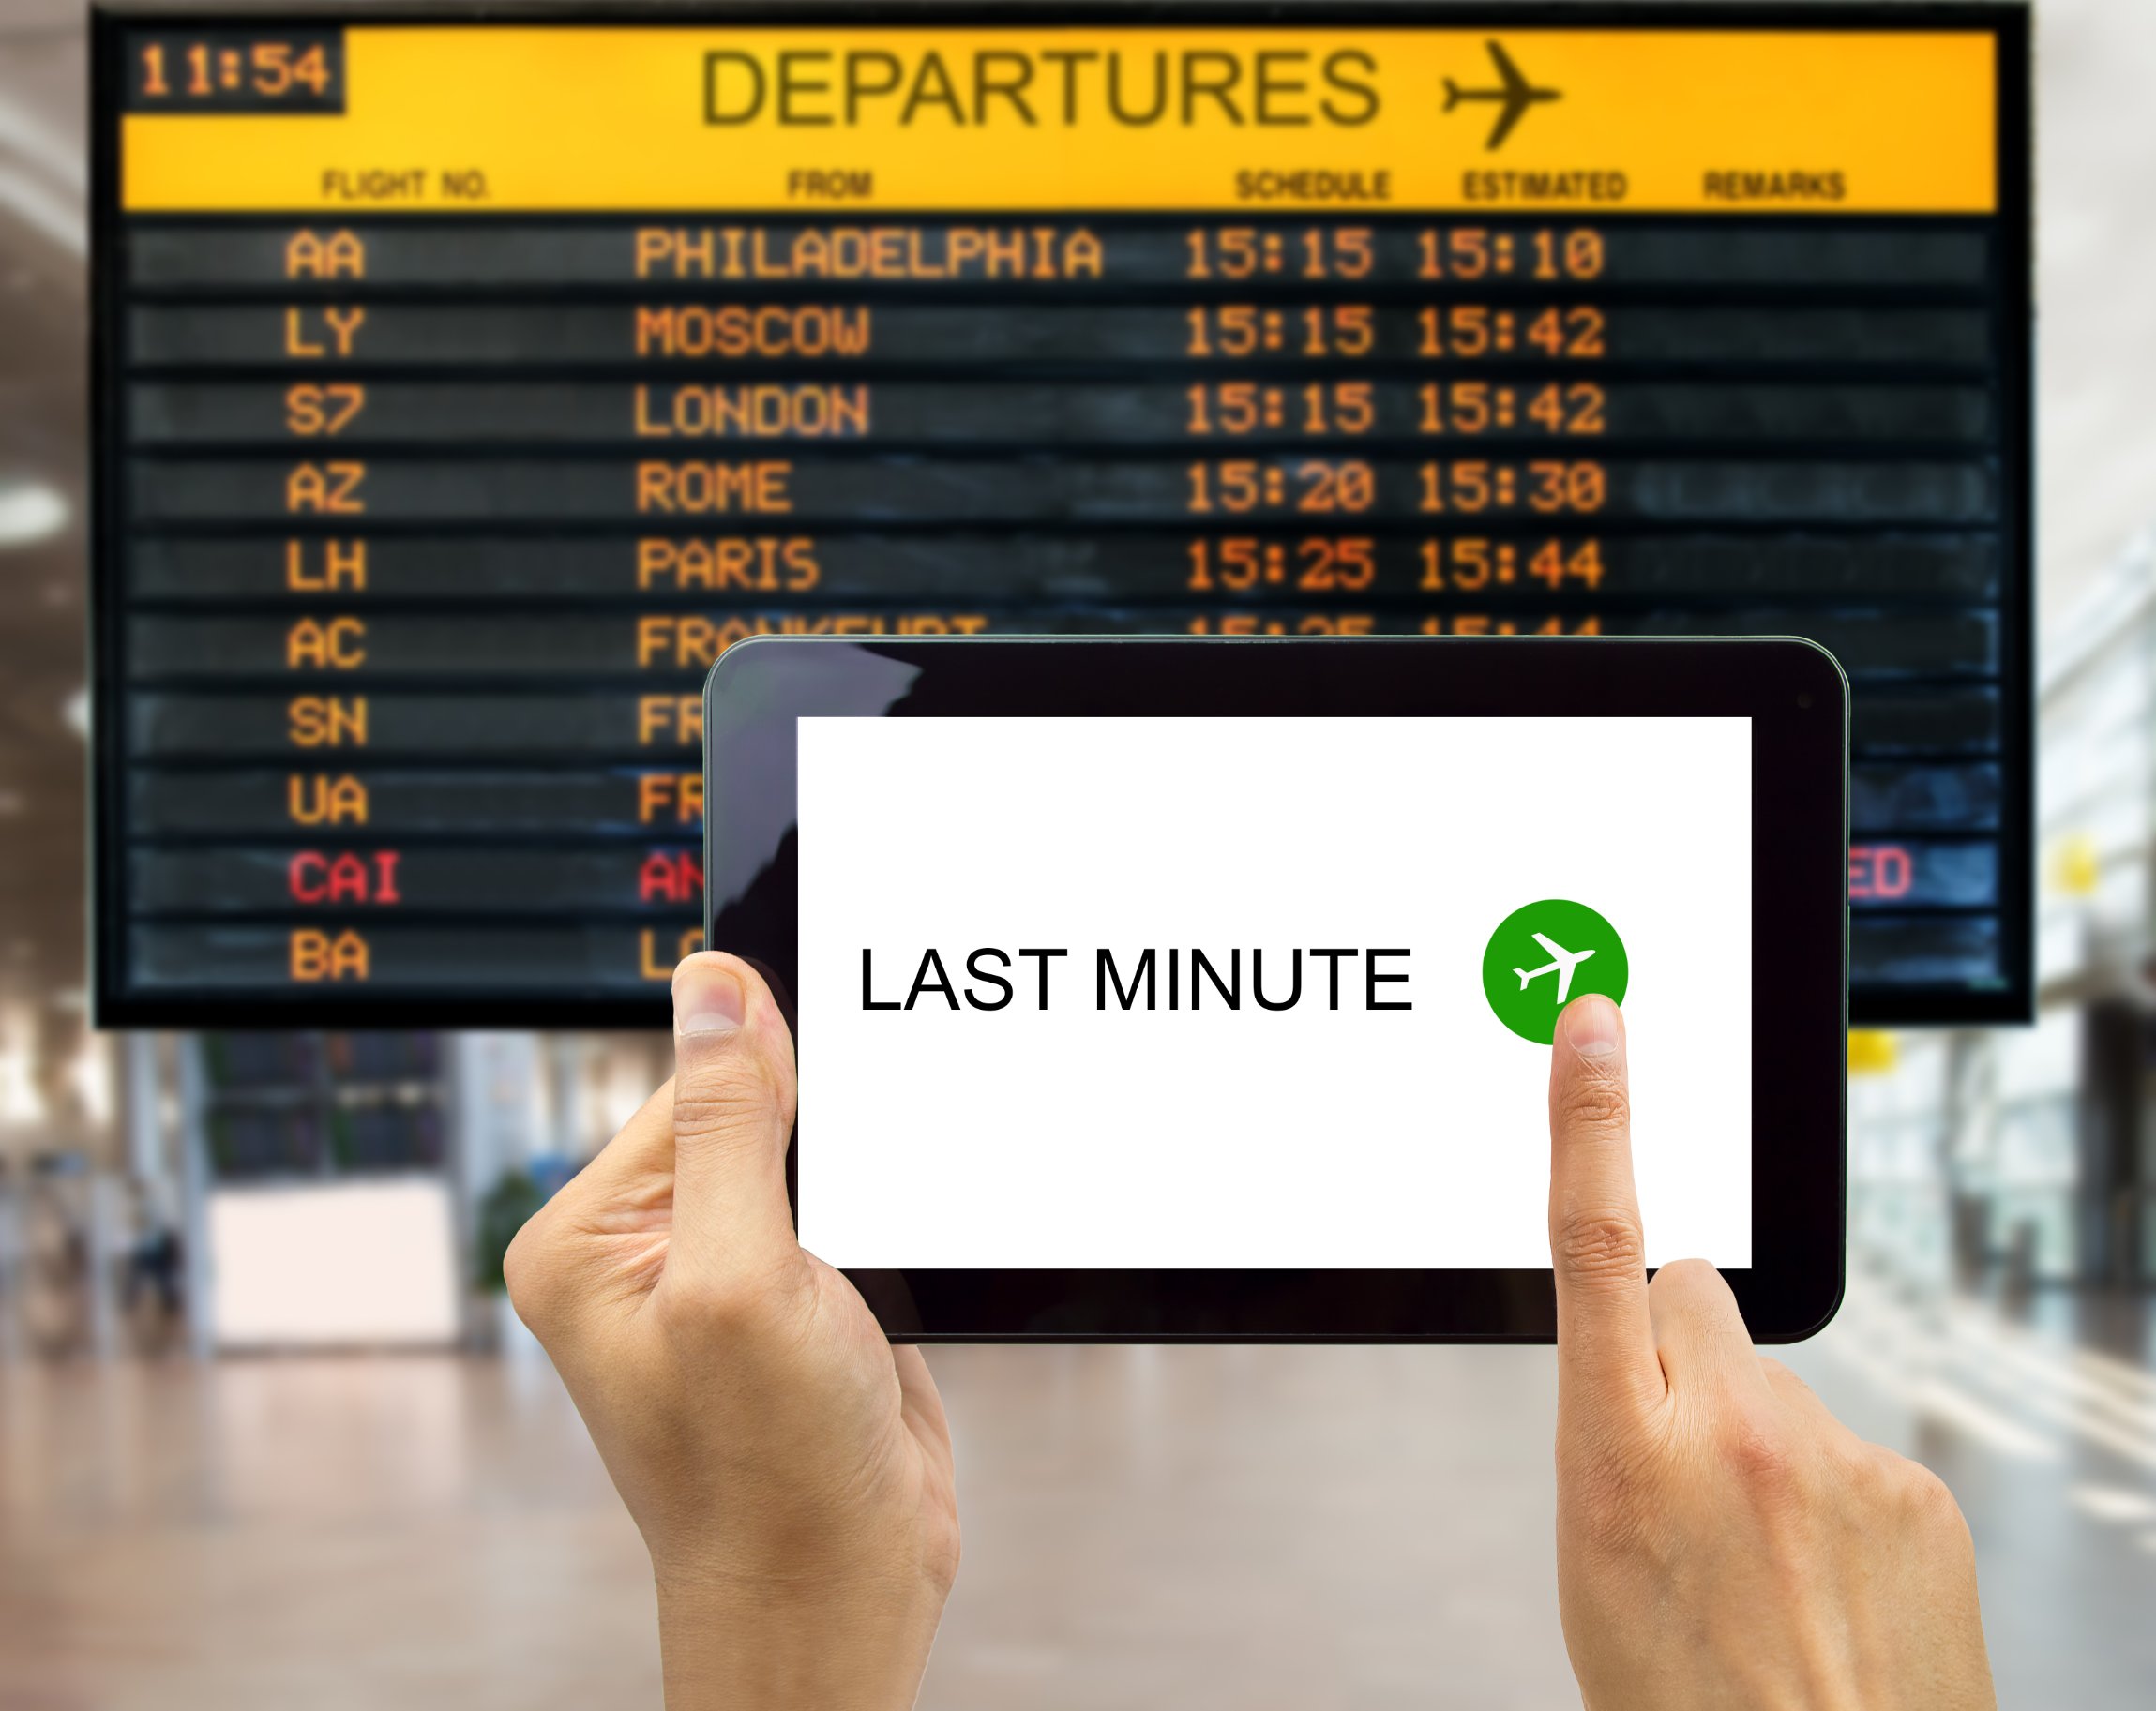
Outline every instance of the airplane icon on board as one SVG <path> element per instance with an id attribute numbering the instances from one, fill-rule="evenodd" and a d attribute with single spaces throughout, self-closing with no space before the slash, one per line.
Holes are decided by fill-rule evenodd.
<path id="1" fill-rule="evenodd" d="M 1533 933 L 1532 937 L 1554 960 L 1531 970 L 1515 967 L 1513 971 L 1519 977 L 1521 990 L 1525 990 L 1532 979 L 1554 972 L 1559 975 L 1556 1000 L 1560 1007 L 1565 1002 L 1576 966 L 1595 954 L 1593 948 L 1573 953 L 1541 933 Z"/>
<path id="2" fill-rule="evenodd" d="M 1483 101 L 1501 103 L 1499 118 L 1485 143 L 1485 152 L 1498 149 L 1533 104 L 1560 99 L 1562 92 L 1532 86 L 1499 44 L 1493 38 L 1485 43 L 1500 82 L 1500 86 L 1483 89 L 1463 89 L 1451 76 L 1444 79 L 1446 97 L 1443 112 L 1449 113 L 1463 101 Z"/>

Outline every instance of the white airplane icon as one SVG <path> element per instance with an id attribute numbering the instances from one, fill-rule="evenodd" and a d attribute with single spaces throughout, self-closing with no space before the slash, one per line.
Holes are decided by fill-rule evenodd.
<path id="1" fill-rule="evenodd" d="M 1543 934 L 1536 933 L 1531 936 L 1554 960 L 1531 970 L 1515 967 L 1514 972 L 1519 977 L 1521 989 L 1525 990 L 1532 979 L 1554 972 L 1559 975 L 1556 1002 L 1561 1006 L 1567 998 L 1571 982 L 1577 965 L 1596 953 L 1592 949 L 1572 953 Z"/>

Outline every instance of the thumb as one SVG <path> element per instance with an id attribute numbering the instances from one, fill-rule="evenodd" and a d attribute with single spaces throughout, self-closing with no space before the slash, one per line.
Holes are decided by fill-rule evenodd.
<path id="1" fill-rule="evenodd" d="M 798 1253 L 785 1178 L 785 1158 L 795 1113 L 795 1077 L 792 1038 L 767 985 L 747 963 L 722 953 L 705 952 L 686 957 L 674 975 L 676 1072 L 673 1084 L 674 1189 L 672 1245 L 696 1263 L 722 1270 L 774 1265 Z"/>

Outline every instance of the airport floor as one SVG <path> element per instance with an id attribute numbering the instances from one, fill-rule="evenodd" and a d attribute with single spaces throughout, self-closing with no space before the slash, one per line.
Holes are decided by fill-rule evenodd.
<path id="1" fill-rule="evenodd" d="M 1576 1704 L 1556 1619 L 1550 1545 L 1551 1357 L 1541 1349 L 944 1349 L 933 1359 L 958 1431 L 967 1557 L 920 1703 L 928 1711 L 1299 1711 L 1447 1704 L 1494 1711 Z M 658 1703 L 653 1623 L 642 1550 L 551 1371 L 529 1349 L 499 1358 L 406 1357 L 0 1367 L 0 1711 L 345 1711 L 345 1707 L 529 1711 Z M 1853 1426 L 1937 1467 L 1959 1493 L 1977 1539 L 1990 1640 L 2004 1706 L 2147 1711 L 2156 1685 L 2156 1393 L 2148 1306 L 2044 1296 L 2024 1309 L 1910 1300 L 1877 1283 L 1859 1283 L 1841 1320 L 1792 1360 Z"/>

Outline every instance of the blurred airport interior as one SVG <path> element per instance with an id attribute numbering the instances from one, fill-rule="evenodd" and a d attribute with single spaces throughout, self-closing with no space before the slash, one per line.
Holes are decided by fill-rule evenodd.
<path id="1" fill-rule="evenodd" d="M 664 1037 L 500 1032 L 103 1035 L 88 1028 L 84 986 L 85 380 L 83 10 L 70 0 L 0 0 L 0 1708 L 636 1704 L 658 1699 L 648 1580 L 639 1543 L 550 1368 L 500 1294 L 500 1253 L 513 1229 L 669 1073 Z M 1792 1362 L 1853 1426 L 1946 1476 L 1973 1524 L 2003 1704 L 2113 1711 L 2156 1701 L 2156 438 L 2143 385 L 2156 371 L 2146 281 L 2156 265 L 2156 141 L 2144 121 L 2156 8 L 2096 0 L 2040 4 L 2040 1012 L 2033 1027 L 1861 1033 L 1851 1040 L 1850 1303 Z M 973 1349 L 935 1359 L 958 1435 L 969 1553 L 923 1705 L 1321 1706 L 1569 1703 L 1548 1553 L 1550 1361 L 1542 1349 Z"/>

